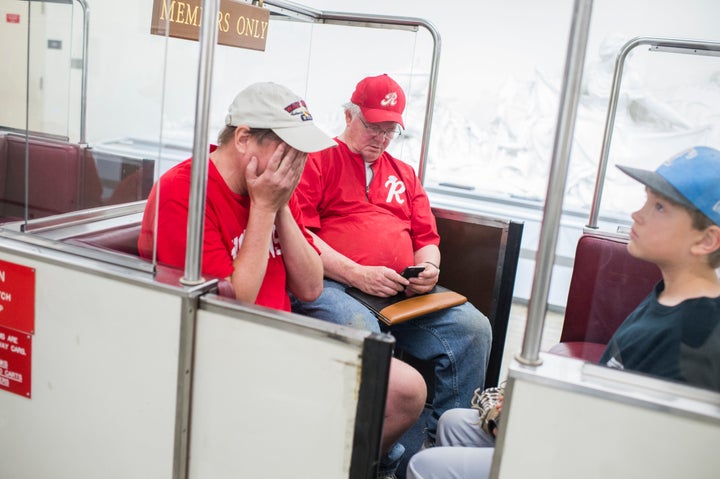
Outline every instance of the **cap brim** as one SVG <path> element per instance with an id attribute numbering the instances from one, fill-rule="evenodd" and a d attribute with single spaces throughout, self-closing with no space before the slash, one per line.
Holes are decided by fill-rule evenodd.
<path id="1" fill-rule="evenodd" d="M 678 203 L 694 209 L 695 207 L 662 176 L 658 172 L 624 166 L 615 165 L 622 171 L 629 176 L 662 195 Z"/>
<path id="2" fill-rule="evenodd" d="M 368 122 L 373 123 L 378 123 L 391 121 L 397 123 L 404 128 L 403 118 L 401 114 L 396 112 L 386 110 L 378 109 L 362 108 L 361 106 L 361 111 L 364 117 Z"/>
<path id="3" fill-rule="evenodd" d="M 337 146 L 337 143 L 313 124 L 299 126 L 286 128 L 273 128 L 272 130 L 286 143 L 293 148 L 302 152 L 311 153 L 320 151 Z"/>

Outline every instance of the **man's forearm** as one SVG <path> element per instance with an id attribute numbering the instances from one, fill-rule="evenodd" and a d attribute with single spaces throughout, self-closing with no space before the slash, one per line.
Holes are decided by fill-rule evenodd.
<path id="1" fill-rule="evenodd" d="M 349 285 L 353 284 L 353 274 L 359 265 L 355 262 L 338 252 L 315 234 L 311 233 L 313 236 L 315 244 L 321 252 L 321 257 L 324 270 L 324 276 L 333 280 Z"/>
<path id="2" fill-rule="evenodd" d="M 436 245 L 428 245 L 421 248 L 414 253 L 414 259 L 416 264 L 421 265 L 424 263 L 429 264 L 433 266 L 438 269 L 440 268 L 441 255 L 439 249 Z"/>
<path id="3" fill-rule="evenodd" d="M 287 273 L 288 288 L 295 296 L 304 301 L 310 301 L 315 299 L 322 293 L 323 267 L 320 256 L 307 240 L 288 207 L 279 210 L 276 222 L 276 226 L 283 253 L 283 259 Z"/>

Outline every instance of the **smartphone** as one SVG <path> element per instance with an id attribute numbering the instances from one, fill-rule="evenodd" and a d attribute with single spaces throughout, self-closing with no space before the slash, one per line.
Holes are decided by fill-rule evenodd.
<path id="1" fill-rule="evenodd" d="M 420 273 L 420 272 L 424 271 L 425 267 L 421 266 L 409 266 L 405 268 L 401 274 L 404 278 L 408 279 L 410 278 L 417 277 Z"/>

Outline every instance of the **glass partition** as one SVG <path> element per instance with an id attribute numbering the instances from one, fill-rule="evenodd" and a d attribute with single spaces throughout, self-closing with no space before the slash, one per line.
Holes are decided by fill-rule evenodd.
<path id="1" fill-rule="evenodd" d="M 618 51 L 612 75 L 612 87 L 595 189 L 595 198 L 588 226 L 577 243 L 560 344 L 551 348 L 551 352 L 623 370 L 653 376 L 720 392 L 716 371 L 720 360 L 719 324 L 717 314 L 717 285 L 712 269 L 717 267 L 717 253 L 700 252 L 690 238 L 699 237 L 699 232 L 712 227 L 712 221 L 690 207 L 682 207 L 675 188 L 647 179 L 648 189 L 637 174 L 620 172 L 616 164 L 652 172 L 660 166 L 673 173 L 661 173 L 671 182 L 684 175 L 676 185 L 686 184 L 692 175 L 714 174 L 719 159 L 716 149 L 720 146 L 714 110 L 706 106 L 719 98 L 699 87 L 690 72 L 710 81 L 718 73 L 720 44 L 688 40 L 639 37 L 628 41 Z M 643 70 L 655 68 L 656 76 L 645 80 L 654 87 L 637 86 L 639 82 L 627 60 L 632 53 L 645 50 L 653 55 L 643 57 Z M 618 218 L 624 214 L 617 231 L 607 231 L 597 225 L 597 210 L 601 199 Z M 703 188 L 703 197 L 711 197 L 715 184 L 693 179 L 693 188 Z M 528 331 L 537 333 L 537 321 L 530 321 Z M 698 261 L 701 253 L 712 267 Z M 674 72 L 681 80 L 670 78 Z"/>
<path id="2" fill-rule="evenodd" d="M 38 220 L 92 208 L 94 212 L 145 200 L 158 177 L 192 155 L 200 52 L 200 42 L 151 33 L 152 0 L 132 0 L 121 5 L 99 1 L 88 6 L 84 1 L 42 2 L 17 0 L 9 3 L 7 19 L 20 19 L 10 43 L 20 46 L 7 53 L 16 61 L 14 89 L 4 88 L 2 97 L 17 114 L 8 114 L 8 125 L 0 124 L 0 167 L 6 172 L 0 194 L 0 223 L 22 222 L 21 230 L 39 232 Z M 215 144 L 229 106 L 237 92 L 254 82 L 271 81 L 282 84 L 304 97 L 317 124 L 333 137 L 344 128 L 342 105 L 347 102 L 357 82 L 366 76 L 388 73 L 402 85 L 408 96 L 406 114 L 408 129 L 390 147 L 391 153 L 418 167 L 423 140 L 435 41 L 429 31 L 401 22 L 382 26 L 353 20 L 313 24 L 313 15 L 284 15 L 283 2 L 267 2 L 272 10 L 265 52 L 219 45 L 214 50 L 207 136 L 208 143 Z M 42 96 L 35 95 L 33 75 L 42 78 Z M 143 209 L 141 203 L 131 221 L 136 228 Z M 127 243 L 120 251 L 137 254 Z M 85 235 L 90 226 L 73 230 Z M 353 53 L 353 61 L 347 61 L 348 51 Z M 30 71 L 30 81 L 22 74 Z"/>
<path id="3" fill-rule="evenodd" d="M 715 51 L 694 50 L 691 43 L 686 49 L 657 48 L 649 38 L 645 44 L 641 43 L 630 49 L 622 71 L 612 134 L 608 150 L 608 161 L 599 212 L 603 217 L 616 218 L 619 225 L 628 226 L 631 222 L 630 214 L 641 206 L 645 198 L 644 188 L 619 170 L 615 165 L 622 165 L 653 170 L 666 160 L 689 147 L 702 145 L 720 148 L 720 127 L 718 123 L 720 108 L 720 44 L 714 44 Z M 613 69 L 604 73 L 604 82 L 609 93 Z M 585 180 L 585 189 L 594 187 L 589 178 Z M 620 54 L 623 45 L 618 45 L 615 57 Z M 682 43 L 686 40 L 668 40 Z"/>

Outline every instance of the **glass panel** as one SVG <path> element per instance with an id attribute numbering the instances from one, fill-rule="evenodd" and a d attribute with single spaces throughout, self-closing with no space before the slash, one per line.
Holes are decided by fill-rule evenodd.
<path id="1" fill-rule="evenodd" d="M 414 54 L 418 46 L 415 32 L 313 24 L 271 19 L 265 53 L 219 45 L 215 50 L 213 79 L 209 119 L 208 142 L 213 144 L 217 143 L 217 136 L 224 128 L 224 121 L 228 106 L 239 91 L 252 83 L 263 81 L 272 81 L 286 86 L 306 99 L 314 119 L 319 126 L 331 135 L 339 134 L 344 126 L 343 105 L 349 100 L 357 82 L 366 76 L 387 72 L 398 80 L 406 90 L 414 112 L 421 116 L 413 122 L 413 130 L 394 142 L 391 151 L 417 165 L 418 161 L 425 104 L 430 53 L 425 49 L 425 70 L 416 70 Z M 176 59 L 167 61 L 167 81 L 164 88 L 165 102 L 162 117 L 161 145 L 155 158 L 145 157 L 155 160 L 154 179 L 191 155 L 194 120 L 195 94 L 194 85 L 188 85 L 188 79 L 196 77 L 197 62 L 188 62 L 189 55 L 185 52 L 187 41 L 170 38 L 167 42 L 169 55 Z M 120 148 L 124 145 L 137 145 L 147 141 L 136 121 L 132 126 L 133 131 L 113 140 L 95 144 L 94 152 Z M 329 74 L 327 68 L 348 51 L 362 52 L 352 66 Z M 383 55 L 388 48 L 394 55 Z"/>
<path id="2" fill-rule="evenodd" d="M 601 214 L 610 217 L 617 217 L 620 224 L 629 224 L 631 213 L 641 205 L 645 198 L 644 189 L 636 182 L 616 168 L 617 164 L 653 170 L 662 162 L 677 153 L 692 146 L 705 145 L 720 148 L 720 128 L 718 124 L 720 108 L 720 57 L 681 54 L 649 51 L 647 47 L 638 47 L 631 52 L 625 67 L 609 157 L 607 176 L 601 206 Z M 585 188 L 592 188 L 588 177 Z"/>
<path id="3" fill-rule="evenodd" d="M 692 281 L 696 288 L 692 293 L 678 289 L 663 294 L 658 282 L 664 277 L 656 264 L 665 264 L 664 275 L 672 270 L 667 265 L 682 263 L 685 270 L 688 259 L 680 260 L 681 251 L 685 246 L 677 241 L 690 235 L 689 226 L 665 216 L 663 229 L 656 226 L 661 214 L 667 215 L 674 206 L 667 203 L 646 206 L 647 193 L 644 186 L 615 167 L 621 165 L 653 171 L 665 161 L 692 146 L 720 147 L 720 131 L 717 126 L 720 91 L 717 83 L 720 73 L 720 57 L 651 51 L 645 45 L 632 50 L 625 63 L 600 213 L 612 224 L 622 226 L 621 235 L 596 233 L 583 236 L 578 244 L 568 298 L 562 340 L 571 353 L 606 365 L 644 373 L 713 390 L 720 390 L 717 378 L 717 365 L 720 360 L 720 331 L 717 300 L 707 293 L 718 289 L 707 280 L 713 273 L 699 273 L 704 267 L 695 268 L 680 282 Z M 669 210 L 651 218 L 649 211 L 657 207 Z M 640 220 L 634 224 L 631 215 L 641 208 Z M 631 224 L 634 230 L 633 238 L 628 239 Z"/>
<path id="4" fill-rule="evenodd" d="M 47 3 L 12 0 L 3 4 L 4 28 L 0 30 L 2 44 L 13 48 L 4 48 L 0 54 L 0 60 L 6 67 L 0 93 L 3 106 L 0 113 L 0 166 L 2 173 L 0 188 L 0 222 L 11 220 L 27 220 L 75 210 L 84 207 L 86 200 L 79 171 L 82 167 L 81 152 L 77 145 L 68 142 L 71 126 L 70 92 L 75 88 L 71 80 L 72 53 L 75 49 L 74 26 L 75 8 L 70 2 Z"/>

